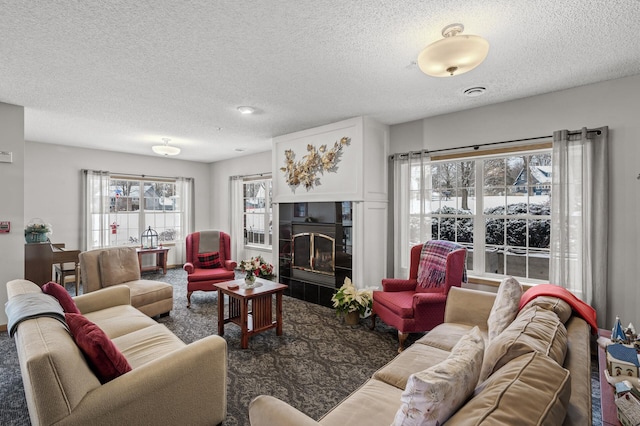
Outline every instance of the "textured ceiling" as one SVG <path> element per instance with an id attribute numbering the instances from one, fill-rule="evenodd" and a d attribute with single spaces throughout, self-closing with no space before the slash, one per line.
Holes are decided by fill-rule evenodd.
<path id="1" fill-rule="evenodd" d="M 115 0 L 103 1 L 0 0 L 0 102 L 25 106 L 25 139 L 33 141 L 152 155 L 151 147 L 165 137 L 182 149 L 179 159 L 212 162 L 270 149 L 272 137 L 365 114 L 388 125 L 640 73 L 640 49 L 637 41 L 640 4 L 637 0 L 526 0 L 406 1 L 384 0 L 229 0 L 223 1 Z M 491 43 L 487 60 L 474 71 L 452 78 L 435 78 L 424 75 L 414 63 L 423 47 L 440 38 L 441 28 L 456 21 L 465 24 L 465 33 L 481 35 Z M 484 86 L 489 90 L 483 97 L 467 98 L 461 92 L 472 86 Z M 255 115 L 240 115 L 235 107 L 248 104 L 259 109 Z"/>

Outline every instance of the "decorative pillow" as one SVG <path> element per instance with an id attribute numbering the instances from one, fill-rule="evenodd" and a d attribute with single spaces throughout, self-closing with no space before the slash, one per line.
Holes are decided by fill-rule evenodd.
<path id="1" fill-rule="evenodd" d="M 507 277 L 502 280 L 500 285 L 493 305 L 487 321 L 488 331 L 488 339 L 489 343 L 503 331 L 515 318 L 518 312 L 519 303 L 523 292 L 521 284 L 517 280 L 512 277 Z"/>
<path id="2" fill-rule="evenodd" d="M 461 406 L 472 393 L 477 384 L 480 372 L 484 350 L 484 342 L 478 327 L 474 327 L 471 331 L 460 339 L 447 359 L 436 365 L 420 372 L 411 375 L 408 380 L 406 388 L 401 397 L 401 406 L 397 412 L 393 424 L 397 426 L 418 426 L 441 425 Z"/>
<path id="3" fill-rule="evenodd" d="M 568 341 L 566 328 L 555 313 L 538 306 L 533 306 L 522 311 L 512 323 L 496 338 L 490 342 L 485 353 L 480 381 L 484 380 L 510 361 L 526 353 L 537 352 L 548 356 L 559 365 L 563 365 L 566 354 Z"/>
<path id="4" fill-rule="evenodd" d="M 137 280 L 140 279 L 140 267 L 135 248 L 120 248 L 116 249 L 109 249 L 102 251 L 99 255 L 99 265 L 101 282 L 103 287 L 111 286 Z"/>
<path id="5" fill-rule="evenodd" d="M 98 326 L 90 321 L 81 314 L 68 313 L 64 315 L 67 323 L 76 343 L 84 354 L 90 366 L 100 381 L 103 384 L 120 376 L 132 370 L 131 366 L 126 359 L 109 338 Z"/>
<path id="6" fill-rule="evenodd" d="M 516 425 L 530 426 L 551 425 L 562 425 L 565 418 L 571 394 L 570 373 L 548 357 L 539 353 L 533 352 L 514 359 L 476 388 L 473 397 L 450 418 L 448 424 L 462 424 L 471 426 Z"/>
<path id="7" fill-rule="evenodd" d="M 525 310 L 531 306 L 539 306 L 545 309 L 555 312 L 559 318 L 561 322 L 566 323 L 572 315 L 572 309 L 570 305 L 565 301 L 557 297 L 549 296 L 539 296 L 532 300 L 523 307 L 521 311 Z"/>
<path id="8" fill-rule="evenodd" d="M 79 314 L 81 313 L 77 307 L 73 299 L 69 294 L 64 287 L 54 282 L 50 282 L 42 286 L 43 293 L 47 294 L 56 298 L 62 307 L 65 313 L 72 313 Z"/>
<path id="9" fill-rule="evenodd" d="M 201 253 L 197 255 L 202 268 L 217 268 L 222 267 L 220 260 L 219 252 L 210 252 L 206 253 Z"/>

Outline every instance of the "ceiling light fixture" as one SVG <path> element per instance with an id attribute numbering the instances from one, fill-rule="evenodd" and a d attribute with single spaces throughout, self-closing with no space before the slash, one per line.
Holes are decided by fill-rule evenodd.
<path id="1" fill-rule="evenodd" d="M 248 106 L 241 106 L 237 107 L 237 109 L 241 114 L 253 114 L 256 110 L 254 107 Z"/>
<path id="2" fill-rule="evenodd" d="M 462 24 L 457 23 L 446 26 L 442 31 L 443 39 L 437 41 L 430 44 L 422 51 L 418 57 L 418 65 L 423 72 L 428 75 L 438 77 L 444 77 L 463 74 L 473 69 L 482 63 L 488 54 L 489 44 L 484 38 L 474 35 L 457 35 L 463 32 L 464 28 Z"/>
<path id="3" fill-rule="evenodd" d="M 162 138 L 165 144 L 161 145 L 156 145 L 152 147 L 153 152 L 160 155 L 169 156 L 177 155 L 181 152 L 180 148 L 167 145 L 170 140 L 169 138 Z"/>

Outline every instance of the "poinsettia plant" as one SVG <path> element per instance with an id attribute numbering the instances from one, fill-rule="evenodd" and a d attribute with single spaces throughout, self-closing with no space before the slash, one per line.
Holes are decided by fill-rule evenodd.
<path id="1" fill-rule="evenodd" d="M 331 298 L 333 305 L 336 310 L 337 315 L 339 315 L 357 311 L 360 315 L 364 315 L 368 309 L 370 309 L 372 305 L 372 290 L 368 289 L 357 289 L 348 277 L 344 279 L 344 283 Z"/>
<path id="2" fill-rule="evenodd" d="M 274 270 L 273 265 L 265 261 L 262 256 L 257 256 L 249 259 L 241 261 L 239 265 L 239 269 L 247 274 L 266 279 L 271 279 L 274 275 Z"/>

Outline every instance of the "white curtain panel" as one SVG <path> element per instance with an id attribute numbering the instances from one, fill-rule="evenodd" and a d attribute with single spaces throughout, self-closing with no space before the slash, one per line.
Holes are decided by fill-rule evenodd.
<path id="1" fill-rule="evenodd" d="M 177 264 L 184 264 L 186 261 L 186 236 L 194 231 L 195 216 L 194 195 L 194 182 L 193 178 L 176 178 L 176 187 L 179 203 L 178 209 L 182 212 L 180 219 L 180 234 L 177 239 L 175 247 L 175 260 Z"/>
<path id="2" fill-rule="evenodd" d="M 243 220 L 244 216 L 243 195 L 243 178 L 240 176 L 232 176 L 230 179 L 230 204 L 231 208 L 230 215 L 230 224 L 231 256 L 232 259 L 238 261 L 241 257 L 240 249 L 244 247 L 244 225 Z"/>
<path id="3" fill-rule="evenodd" d="M 427 240 L 431 239 L 431 219 L 425 216 L 429 203 L 430 198 L 431 178 L 431 164 L 429 155 L 420 151 L 411 153 L 393 156 L 393 168 L 394 230 L 394 274 L 395 278 L 408 278 L 410 265 L 410 250 L 412 246 L 422 243 Z"/>
<path id="4" fill-rule="evenodd" d="M 104 171 L 82 170 L 83 176 L 82 182 L 83 186 L 83 200 L 82 204 L 83 210 L 83 220 L 84 226 L 81 231 L 82 235 L 81 242 L 83 251 L 104 247 L 108 245 L 109 231 L 108 217 L 110 200 L 109 197 L 109 185 L 110 175 L 108 171 Z"/>
<path id="5" fill-rule="evenodd" d="M 553 167 L 552 178 L 551 236 L 550 282 L 568 289 L 581 299 L 596 309 L 599 325 L 603 326 L 606 320 L 607 293 L 608 185 L 608 153 L 607 144 L 608 126 L 598 129 L 575 131 L 562 130 L 554 132 L 552 161 Z"/>

